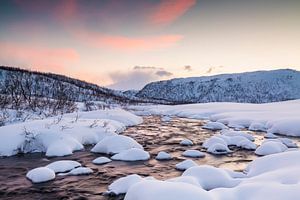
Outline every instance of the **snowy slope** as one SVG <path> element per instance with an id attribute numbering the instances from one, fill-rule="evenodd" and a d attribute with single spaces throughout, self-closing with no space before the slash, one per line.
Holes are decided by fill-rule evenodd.
<path id="1" fill-rule="evenodd" d="M 225 74 L 213 76 L 188 78 L 175 79 L 164 81 L 154 82 L 147 85 L 135 95 L 138 97 L 143 98 L 157 99 L 170 101 L 176 103 L 191 103 L 214 102 L 236 102 L 259 103 L 280 101 L 296 99 L 300 99 L 300 72 L 288 69 L 283 69 L 279 70 L 250 72 L 235 74 Z"/>
<path id="2" fill-rule="evenodd" d="M 15 95 L 22 95 L 24 91 L 27 95 L 31 95 L 37 97 L 56 99 L 60 98 L 62 95 L 69 100 L 78 102 L 87 101 L 103 101 L 109 103 L 136 103 L 143 102 L 147 103 L 148 101 L 135 97 L 132 95 L 128 95 L 120 91 L 110 89 L 80 80 L 61 75 L 49 73 L 45 73 L 33 71 L 17 68 L 12 67 L 0 66 L 0 94 L 9 95 L 11 94 L 11 88 L 14 91 Z"/>

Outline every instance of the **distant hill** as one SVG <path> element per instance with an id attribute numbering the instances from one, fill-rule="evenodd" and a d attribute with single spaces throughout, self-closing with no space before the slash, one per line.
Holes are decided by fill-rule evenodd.
<path id="1" fill-rule="evenodd" d="M 110 89 L 80 80 L 61 75 L 50 73 L 45 73 L 33 71 L 12 67 L 0 66 L 0 95 L 7 95 L 18 98 L 25 97 L 23 98 L 37 97 L 44 98 L 59 99 L 64 98 L 65 100 L 72 101 L 82 102 L 87 101 L 102 101 L 108 103 L 146 103 L 149 101 L 130 95 L 124 94 L 123 92 Z"/>
<path id="2" fill-rule="evenodd" d="M 249 72 L 233 74 L 225 74 L 212 76 L 208 76 L 188 78 L 181 78 L 164 81 L 153 82 L 148 84 L 141 90 L 135 94 L 135 97 L 148 99 L 169 101 L 176 104 L 187 103 L 219 102 L 235 102 L 256 103 L 260 103 L 282 101 L 296 99 L 300 99 L 300 72 L 298 71 L 287 69 L 281 69 L 281 70 Z"/>

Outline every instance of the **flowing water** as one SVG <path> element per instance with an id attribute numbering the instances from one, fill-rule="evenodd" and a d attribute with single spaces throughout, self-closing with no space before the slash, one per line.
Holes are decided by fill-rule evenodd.
<path id="1" fill-rule="evenodd" d="M 174 118 L 168 122 L 161 121 L 160 117 L 154 116 L 144 117 L 144 122 L 137 126 L 127 128 L 122 134 L 132 137 L 144 146 L 145 150 L 151 154 L 151 158 L 149 161 L 129 162 L 116 161 L 103 165 L 96 165 L 92 164 L 92 160 L 100 156 L 108 156 L 103 154 L 96 154 L 90 152 L 91 147 L 87 147 L 85 150 L 76 152 L 71 156 L 51 158 L 46 158 L 44 154 L 36 153 L 9 157 L 0 159 L 0 199 L 102 199 L 122 199 L 122 196 L 116 197 L 110 197 L 103 195 L 106 190 L 108 185 L 118 178 L 131 174 L 138 174 L 142 176 L 152 176 L 158 179 L 163 180 L 181 175 L 182 172 L 175 170 L 175 164 L 186 159 L 181 155 L 184 150 L 191 149 L 195 149 L 205 151 L 201 146 L 204 140 L 216 133 L 201 128 L 203 121 L 197 120 L 178 118 Z M 93 169 L 94 173 L 90 175 L 74 176 L 57 176 L 54 181 L 38 184 L 33 184 L 25 177 L 28 170 L 38 167 L 47 165 L 51 162 L 65 159 L 78 161 L 84 165 Z M 192 159 L 199 164 L 205 164 L 242 171 L 249 162 L 256 158 L 253 151 L 249 151 L 231 148 L 234 152 L 228 155 L 218 156 L 207 154 L 205 158 Z M 159 151 L 165 151 L 171 153 L 174 159 L 169 161 L 158 161 L 154 159 Z M 179 146 L 180 141 L 186 138 L 191 139 L 194 143 L 193 147 Z M 255 143 L 260 144 L 263 139 L 262 133 L 253 133 L 256 139 Z"/>

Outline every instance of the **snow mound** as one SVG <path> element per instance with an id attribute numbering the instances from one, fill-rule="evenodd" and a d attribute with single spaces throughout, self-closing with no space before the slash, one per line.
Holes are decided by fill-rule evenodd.
<path id="1" fill-rule="evenodd" d="M 92 149 L 91 151 L 97 153 L 115 154 L 128 149 L 135 148 L 143 150 L 143 147 L 133 139 L 127 136 L 120 135 L 116 135 L 114 136 L 106 137 L 95 145 Z"/>
<path id="2" fill-rule="evenodd" d="M 163 116 L 162 118 L 161 116 L 161 121 L 164 122 L 168 122 L 172 120 L 172 118 L 168 116 Z"/>
<path id="3" fill-rule="evenodd" d="M 254 141 L 255 139 L 251 134 L 241 131 L 226 130 L 222 130 L 221 133 L 222 135 L 230 137 L 240 136 L 245 138 L 251 141 Z"/>
<path id="4" fill-rule="evenodd" d="M 113 160 L 130 161 L 148 160 L 150 158 L 150 154 L 142 149 L 133 148 L 131 149 L 125 150 L 120 152 L 120 153 L 116 154 L 110 158 Z"/>
<path id="5" fill-rule="evenodd" d="M 235 187 L 240 181 L 233 179 L 225 170 L 206 165 L 201 165 L 203 166 L 198 166 L 192 167 L 183 172 L 182 176 L 191 176 L 197 178 L 198 181 L 201 187 L 206 190 L 210 190 L 215 188 L 224 187 L 226 188 Z"/>
<path id="6" fill-rule="evenodd" d="M 46 152 L 46 156 L 50 157 L 59 156 L 64 156 L 71 155 L 73 152 L 71 148 L 67 145 L 65 145 L 65 143 L 61 141 L 56 141 L 58 142 L 55 142 L 50 145 L 49 146 Z"/>
<path id="7" fill-rule="evenodd" d="M 144 180 L 143 179 L 141 176 L 134 174 L 133 175 L 129 175 L 125 177 L 120 178 L 118 179 L 108 186 L 108 193 L 111 193 L 117 195 L 127 193 L 128 189 L 133 185 Z"/>
<path id="8" fill-rule="evenodd" d="M 193 161 L 194 160 L 187 159 L 189 160 L 185 160 L 177 164 L 176 165 L 176 169 L 183 171 L 187 169 L 198 165 L 198 164 Z"/>
<path id="9" fill-rule="evenodd" d="M 196 150 L 187 150 L 183 152 L 182 155 L 186 157 L 188 157 L 201 158 L 205 157 L 205 154 L 203 152 Z"/>
<path id="10" fill-rule="evenodd" d="M 59 160 L 61 161 L 56 161 L 47 165 L 46 167 L 54 171 L 55 173 L 66 172 L 78 167 L 81 167 L 81 164 L 79 162 L 70 160 Z"/>
<path id="11" fill-rule="evenodd" d="M 268 155 L 263 157 L 260 157 L 256 159 L 249 164 L 245 170 L 245 171 L 249 177 L 257 176 L 264 173 L 274 171 L 280 170 L 285 168 L 298 167 L 300 170 L 300 158 L 299 160 L 300 155 L 300 151 L 288 151 L 280 153 Z"/>
<path id="12" fill-rule="evenodd" d="M 300 136 L 300 119 L 282 119 L 284 120 L 277 121 L 273 123 L 273 124 L 268 130 L 269 133 L 274 133 L 291 136 Z"/>
<path id="13" fill-rule="evenodd" d="M 225 129 L 229 128 L 222 123 L 218 122 L 208 122 L 206 125 L 202 126 L 202 128 L 212 130 L 219 130 Z"/>
<path id="14" fill-rule="evenodd" d="M 99 157 L 95 159 L 92 161 L 93 163 L 99 165 L 108 163 L 112 161 L 112 160 L 106 157 Z"/>
<path id="15" fill-rule="evenodd" d="M 260 131 L 265 132 L 267 130 L 264 124 L 262 123 L 256 122 L 252 122 L 248 129 L 252 131 Z"/>
<path id="16" fill-rule="evenodd" d="M 46 182 L 55 179 L 55 172 L 52 170 L 46 167 L 39 167 L 34 169 L 33 169 L 29 171 L 26 175 L 26 177 L 32 181 L 33 183 L 37 183 Z"/>
<path id="17" fill-rule="evenodd" d="M 238 147 L 240 147 L 244 149 L 251 150 L 255 150 L 257 147 L 258 146 L 254 143 L 246 139 L 240 141 L 235 145 Z"/>
<path id="18" fill-rule="evenodd" d="M 192 141 L 188 139 L 185 139 L 181 141 L 180 144 L 180 145 L 185 146 L 192 146 L 193 144 L 193 142 Z"/>
<path id="19" fill-rule="evenodd" d="M 172 158 L 172 157 L 169 153 L 162 151 L 160 152 L 159 152 L 155 159 L 158 160 L 171 160 Z"/>
<path id="20" fill-rule="evenodd" d="M 207 152 L 214 154 L 220 155 L 223 154 L 231 153 L 231 150 L 227 147 L 228 146 L 220 143 L 215 143 L 211 145 L 207 150 Z"/>
<path id="21" fill-rule="evenodd" d="M 288 149 L 283 143 L 275 141 L 267 141 L 263 142 L 261 146 L 260 146 L 256 149 L 255 154 L 262 156 L 267 155 L 278 153 L 280 153 L 286 151 Z"/>
<path id="22" fill-rule="evenodd" d="M 179 182 L 160 181 L 154 180 L 150 180 L 146 181 L 142 181 L 135 184 L 129 188 L 128 192 L 125 197 L 125 200 L 185 200 L 183 199 L 192 200 L 212 200 L 209 194 L 204 190 L 199 187 L 187 183 Z"/>
<path id="23" fill-rule="evenodd" d="M 99 110 L 88 112 L 81 112 L 68 114 L 58 117 L 53 117 L 40 120 L 33 120 L 0 127 L 0 156 L 10 156 L 19 153 L 46 152 L 46 156 L 63 156 L 72 154 L 75 151 L 83 149 L 83 145 L 95 144 L 107 137 L 116 135 L 122 131 L 128 126 L 135 125 L 142 122 L 142 118 L 134 115 L 122 109 L 109 109 L 105 110 Z"/>
<path id="24" fill-rule="evenodd" d="M 286 138 L 276 138 L 289 148 L 298 148 L 298 146 L 292 139 Z"/>
<path id="25" fill-rule="evenodd" d="M 66 173 L 58 174 L 61 175 L 76 175 L 74 176 L 79 175 L 87 175 L 93 173 L 93 170 L 87 167 L 77 167 L 79 168 L 72 169 L 70 172 Z"/>
<path id="26" fill-rule="evenodd" d="M 170 178 L 172 179 L 168 179 L 165 181 L 172 182 L 179 182 L 186 183 L 197 186 L 201 186 L 200 185 L 197 178 L 190 176 L 179 176 L 181 177 Z"/>
<path id="27" fill-rule="evenodd" d="M 213 145 L 218 144 L 224 144 L 222 145 L 227 146 L 227 143 L 223 138 L 215 136 L 213 136 L 211 137 L 204 142 L 202 146 L 207 149 Z"/>
<path id="28" fill-rule="evenodd" d="M 279 137 L 274 134 L 269 132 L 263 136 L 268 139 L 274 139 Z"/>

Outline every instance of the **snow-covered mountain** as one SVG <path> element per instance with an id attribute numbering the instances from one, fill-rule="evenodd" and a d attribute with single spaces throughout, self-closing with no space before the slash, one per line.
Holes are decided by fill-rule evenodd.
<path id="1" fill-rule="evenodd" d="M 281 70 L 249 72 L 245 73 L 229 74 L 225 74 L 212 76 L 208 76 L 187 78 L 181 78 L 164 81 L 153 82 L 147 85 L 135 95 L 136 97 L 143 98 L 169 101 L 177 104 L 184 103 L 218 102 L 240 102 L 257 103 L 272 102 L 296 99 L 300 99 L 300 72 L 289 69 L 281 69 Z"/>

